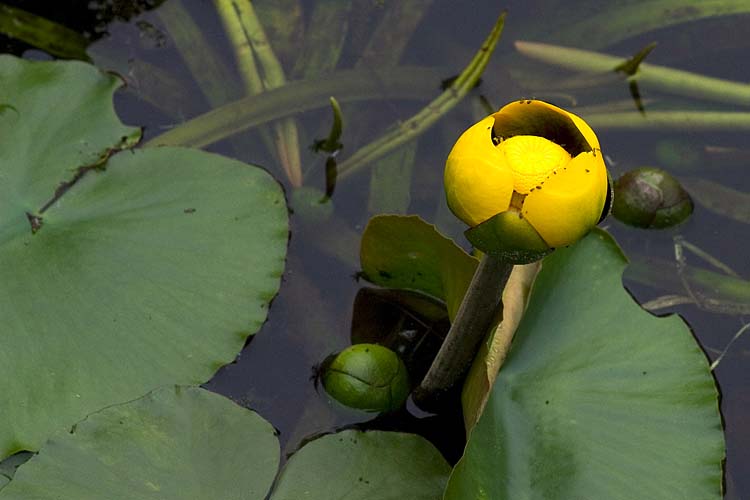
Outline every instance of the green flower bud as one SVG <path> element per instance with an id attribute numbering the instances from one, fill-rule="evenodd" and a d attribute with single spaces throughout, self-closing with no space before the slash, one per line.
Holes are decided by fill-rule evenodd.
<path id="1" fill-rule="evenodd" d="M 410 387 L 406 367 L 399 357 L 388 348 L 375 344 L 356 344 L 338 354 L 325 369 L 322 379 L 324 388 L 329 395 L 346 406 L 372 412 L 395 411 L 403 405 L 410 392 Z"/>
<path id="2" fill-rule="evenodd" d="M 625 224 L 645 228 L 665 228 L 679 224 L 689 217 L 693 210 L 693 203 L 689 195 L 675 178 L 664 170 L 650 167 L 644 167 L 625 172 L 614 184 L 613 216 Z"/>

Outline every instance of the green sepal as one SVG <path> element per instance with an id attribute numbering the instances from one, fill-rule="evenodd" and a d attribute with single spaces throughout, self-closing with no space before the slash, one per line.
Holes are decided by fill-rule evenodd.
<path id="1" fill-rule="evenodd" d="M 534 228 L 516 212 L 507 211 L 498 214 L 465 232 L 465 236 L 475 248 L 486 254 L 506 260 L 515 264 L 526 264 L 539 260 L 554 250 L 548 246 Z"/>

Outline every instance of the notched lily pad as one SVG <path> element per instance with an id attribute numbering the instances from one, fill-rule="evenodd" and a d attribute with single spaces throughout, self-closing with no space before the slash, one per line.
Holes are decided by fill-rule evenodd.
<path id="1" fill-rule="evenodd" d="M 161 500 L 204 500 L 209 498 L 261 500 L 265 498 L 276 473 L 279 461 L 279 445 L 273 427 L 258 415 L 233 403 L 224 397 L 196 387 L 164 387 L 130 403 L 114 406 L 93 414 L 74 426 L 70 432 L 64 432 L 49 440 L 35 457 L 19 468 L 12 482 L 0 491 L 0 499 L 73 500 L 131 500 L 135 498 L 157 498 Z"/>
<path id="2" fill-rule="evenodd" d="M 74 62 L 30 62 L 3 55 L 0 59 L 3 100 L 17 111 L 0 114 L 0 325 L 0 458 L 21 450 L 37 450 L 49 435 L 104 407 L 138 397 L 161 385 L 203 383 L 221 366 L 233 360 L 246 340 L 265 320 L 268 303 L 278 290 L 287 244 L 287 213 L 281 188 L 266 172 L 236 161 L 203 152 L 178 148 L 162 148 L 122 152 L 103 162 L 113 150 L 127 146 L 139 131 L 120 124 L 112 108 L 112 94 L 120 82 L 90 66 Z"/>
<path id="3" fill-rule="evenodd" d="M 324 436 L 309 443 L 292 456 L 282 471 L 270 500 L 329 499 L 365 500 L 369 499 L 388 500 L 433 500 L 441 497 L 450 468 L 438 450 L 423 438 L 417 435 L 377 431 L 364 432 L 348 430 Z"/>
<path id="4" fill-rule="evenodd" d="M 718 393 L 706 359 L 687 326 L 678 316 L 656 318 L 639 307 L 622 287 L 621 276 L 627 262 L 609 234 L 597 229 L 572 247 L 557 250 L 545 260 L 532 291 L 529 305 L 518 329 L 510 353 L 497 378 L 485 410 L 471 434 L 464 456 L 455 468 L 446 491 L 445 500 L 476 498 L 598 498 L 630 500 L 637 489 L 638 496 L 655 500 L 680 498 L 701 500 L 721 497 L 724 441 L 718 405 Z"/>

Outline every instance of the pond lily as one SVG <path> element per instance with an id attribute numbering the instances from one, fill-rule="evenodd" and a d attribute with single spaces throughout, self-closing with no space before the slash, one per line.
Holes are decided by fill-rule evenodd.
<path id="1" fill-rule="evenodd" d="M 398 410 L 404 403 L 410 392 L 410 387 L 407 369 L 404 363 L 395 352 L 386 347 L 377 344 L 364 343 L 352 345 L 324 363 L 322 379 L 324 388 L 329 395 L 340 403 L 351 408 L 372 412 L 386 412 Z"/>
<path id="2" fill-rule="evenodd" d="M 455 215 L 470 226 L 467 237 L 479 250 L 523 262 L 536 260 L 555 247 L 567 246 L 579 239 L 601 220 L 608 210 L 609 182 L 599 143 L 592 129 L 579 117 L 553 105 L 537 100 L 523 100 L 511 103 L 467 129 L 455 144 L 447 159 L 444 180 L 448 205 Z"/>
<path id="3" fill-rule="evenodd" d="M 482 341 L 496 319 L 502 317 L 502 292 L 514 265 L 529 263 L 540 259 L 557 247 L 570 245 L 585 235 L 607 215 L 612 198 L 609 179 L 598 140 L 590 127 L 579 117 L 553 105 L 537 100 L 523 100 L 511 103 L 472 126 L 460 136 L 447 158 L 444 178 L 447 201 L 451 211 L 471 228 L 465 234 L 475 248 L 484 253 L 444 342 L 427 374 L 414 393 L 414 400 L 425 409 L 437 409 L 450 400 L 457 390 Z M 498 346 L 498 359 L 504 359 L 510 346 L 510 335 L 503 346 Z"/>

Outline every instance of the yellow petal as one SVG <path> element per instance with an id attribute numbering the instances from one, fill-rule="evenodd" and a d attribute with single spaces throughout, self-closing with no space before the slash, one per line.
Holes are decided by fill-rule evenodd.
<path id="1" fill-rule="evenodd" d="M 527 194 L 556 170 L 561 168 L 570 161 L 571 157 L 562 147 L 544 138 L 535 136 L 519 135 L 502 141 L 498 148 L 504 155 L 514 175 L 514 190 L 521 194 Z"/>
<path id="2" fill-rule="evenodd" d="M 448 205 L 455 215 L 470 226 L 474 226 L 509 208 L 514 186 L 513 173 L 502 154 L 492 141 L 492 129 L 494 118 L 489 116 L 466 130 L 458 140 L 451 151 L 446 162 L 444 181 Z"/>
<path id="3" fill-rule="evenodd" d="M 606 169 L 600 152 L 594 151 L 580 154 L 569 162 L 564 168 L 546 179 L 540 189 L 536 189 L 525 198 L 522 211 L 524 217 L 551 247 L 557 247 L 569 245 L 585 235 L 599 220 L 607 194 L 608 186 Z"/>
<path id="4" fill-rule="evenodd" d="M 593 149 L 601 149 L 597 138 L 595 134 L 588 124 L 581 118 L 575 114 L 546 102 L 534 100 L 532 102 L 538 105 L 562 114 L 566 115 L 571 119 L 592 148 Z"/>
<path id="5" fill-rule="evenodd" d="M 576 115 L 572 113 L 561 108 L 556 108 L 569 116 L 589 144 L 593 150 L 599 151 L 601 148 L 597 137 L 594 132 L 591 128 L 583 119 Z"/>

